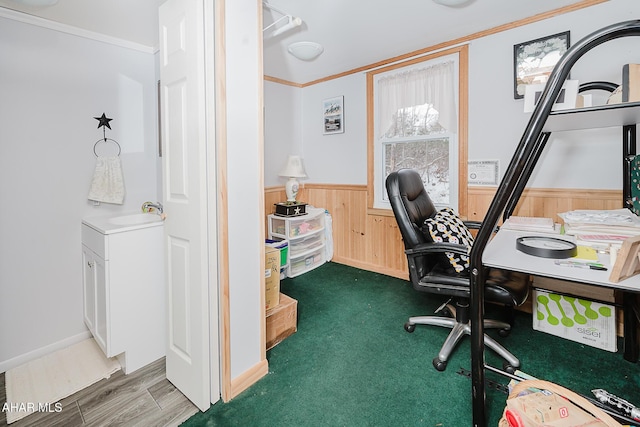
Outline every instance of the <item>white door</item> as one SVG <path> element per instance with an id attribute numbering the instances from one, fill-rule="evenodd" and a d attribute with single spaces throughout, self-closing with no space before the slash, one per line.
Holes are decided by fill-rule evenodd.
<path id="1" fill-rule="evenodd" d="M 206 160 L 216 148 L 211 118 L 215 112 L 206 110 L 213 100 L 206 100 L 212 95 L 206 84 L 205 61 L 210 59 L 206 49 L 210 49 L 214 40 L 204 40 L 213 22 L 213 9 L 205 6 L 205 0 L 167 0 L 160 8 L 160 60 L 163 157 L 163 200 L 167 217 L 165 222 L 166 256 L 168 291 L 168 333 L 166 362 L 167 378 L 202 411 L 219 399 L 219 369 L 212 360 L 217 361 L 217 279 L 215 241 L 215 223 L 208 224 L 208 218 L 215 218 L 215 164 Z"/>

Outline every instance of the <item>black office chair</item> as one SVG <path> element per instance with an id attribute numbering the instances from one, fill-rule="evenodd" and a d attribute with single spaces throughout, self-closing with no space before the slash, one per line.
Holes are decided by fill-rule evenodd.
<path id="1" fill-rule="evenodd" d="M 478 229 L 480 222 L 460 221 L 451 209 L 437 211 L 422 183 L 421 177 L 417 171 L 410 169 L 403 169 L 389 174 L 386 180 L 386 187 L 390 202 L 403 239 L 408 262 L 411 283 L 417 291 L 449 296 L 449 302 L 442 305 L 453 317 L 424 316 L 410 317 L 405 326 L 405 331 L 414 332 L 416 324 L 441 326 L 452 329 L 437 357 L 433 359 L 433 366 L 440 371 L 445 371 L 449 356 L 464 335 L 470 335 L 469 308 L 470 289 L 468 263 L 469 246 L 462 244 L 467 240 L 473 241 L 467 228 Z M 529 275 L 489 269 L 484 290 L 485 300 L 508 306 L 509 322 L 484 319 L 484 328 L 498 328 L 500 336 L 506 336 L 510 331 L 514 316 L 513 307 L 521 305 L 527 299 L 529 288 Z M 496 341 L 485 334 L 484 344 L 505 359 L 503 366 L 506 371 L 513 372 L 520 366 L 519 360 Z M 464 234 L 455 238 L 460 244 L 450 243 L 446 236 L 455 235 L 458 231 Z M 438 241 L 434 243 L 433 234 Z"/>

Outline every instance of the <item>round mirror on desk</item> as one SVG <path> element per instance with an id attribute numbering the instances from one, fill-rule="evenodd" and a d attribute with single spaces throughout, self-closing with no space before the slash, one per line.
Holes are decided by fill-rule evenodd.
<path id="1" fill-rule="evenodd" d="M 539 257 L 557 259 L 569 258 L 575 256 L 577 253 L 577 247 L 575 243 L 561 239 L 543 236 L 524 236 L 516 239 L 516 249 L 527 254 Z"/>

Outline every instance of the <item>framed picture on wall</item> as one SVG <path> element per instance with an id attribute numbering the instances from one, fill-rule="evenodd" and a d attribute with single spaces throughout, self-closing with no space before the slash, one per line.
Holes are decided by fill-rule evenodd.
<path id="1" fill-rule="evenodd" d="M 323 100 L 323 135 L 331 134 L 344 133 L 344 96 L 339 96 Z"/>
<path id="2" fill-rule="evenodd" d="M 526 85 L 535 84 L 545 84 L 549 76 L 556 64 L 569 47 L 570 41 L 570 31 L 556 34 L 514 45 L 514 99 L 523 99 Z"/>

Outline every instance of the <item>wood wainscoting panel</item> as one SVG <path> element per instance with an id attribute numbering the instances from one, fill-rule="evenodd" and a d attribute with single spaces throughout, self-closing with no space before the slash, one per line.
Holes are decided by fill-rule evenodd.
<path id="1" fill-rule="evenodd" d="M 394 216 L 384 211 L 379 212 L 367 210 L 367 185 L 306 184 L 301 188 L 297 199 L 308 203 L 316 207 L 327 209 L 332 218 L 333 256 L 332 260 L 339 263 L 408 280 L 407 262 L 404 253 L 404 246 Z M 542 189 L 526 189 L 514 214 L 522 216 L 544 216 L 559 221 L 558 213 L 579 209 L 617 209 L 622 207 L 622 190 Z M 496 187 L 480 187 L 470 186 L 468 190 L 467 219 L 481 221 L 485 215 L 496 191 Z M 265 210 L 267 214 L 274 212 L 274 204 L 286 200 L 284 187 L 271 187 L 265 189 Z"/>
<path id="2" fill-rule="evenodd" d="M 597 190 L 575 189 L 541 189 L 533 188 L 523 190 L 523 195 L 515 210 L 513 215 L 524 216 L 549 217 L 558 222 L 562 221 L 556 214 L 574 210 L 586 209 L 601 210 L 618 209 L 623 206 L 622 190 Z M 468 188 L 468 219 L 480 221 L 485 217 L 497 189 L 496 187 L 472 187 Z"/>

